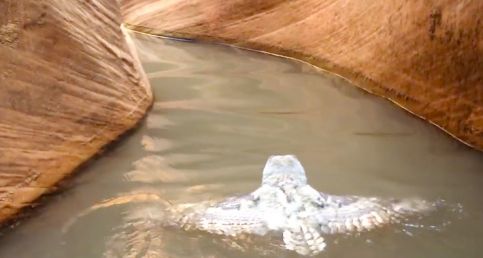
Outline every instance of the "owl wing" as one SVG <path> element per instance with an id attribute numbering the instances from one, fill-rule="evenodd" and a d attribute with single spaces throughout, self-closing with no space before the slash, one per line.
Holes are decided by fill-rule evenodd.
<path id="1" fill-rule="evenodd" d="M 195 229 L 215 234 L 231 236 L 235 236 L 243 234 L 251 234 L 264 235 L 268 230 L 266 220 L 266 216 L 263 212 L 252 207 L 250 204 L 255 201 L 253 195 L 246 195 L 238 197 L 231 197 L 217 203 L 207 204 L 191 207 L 189 212 L 184 212 L 185 215 L 181 218 L 181 223 L 185 229 Z"/>
<path id="2" fill-rule="evenodd" d="M 410 215 L 425 213 L 431 209 L 431 205 L 426 201 L 419 199 L 403 199 L 399 200 L 393 199 L 385 199 L 351 196 L 343 196 L 329 195 L 322 193 L 326 205 L 315 215 L 320 225 L 322 232 L 328 234 L 366 231 L 392 223 L 398 223 Z"/>

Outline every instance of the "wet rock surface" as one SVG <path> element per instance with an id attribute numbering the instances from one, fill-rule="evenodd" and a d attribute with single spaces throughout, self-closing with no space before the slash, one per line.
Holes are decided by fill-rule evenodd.
<path id="1" fill-rule="evenodd" d="M 48 190 L 56 183 L 98 152 L 101 148 L 135 125 L 143 116 L 152 101 L 149 85 L 135 55 L 120 28 L 121 20 L 118 1 L 79 1 L 63 0 L 47 1 L 29 0 L 25 1 L 7 0 L 0 2 L 0 48 L 0 222 L 9 218 Z"/>

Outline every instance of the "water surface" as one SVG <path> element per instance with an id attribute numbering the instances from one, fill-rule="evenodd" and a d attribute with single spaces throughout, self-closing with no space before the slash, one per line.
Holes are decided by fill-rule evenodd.
<path id="1" fill-rule="evenodd" d="M 68 190 L 48 198 L 47 204 L 13 228 L 4 230 L 0 239 L 0 257 L 233 257 L 298 257 L 294 253 L 275 248 L 261 241 L 244 247 L 235 247 L 208 234 L 194 234 L 158 227 L 158 219 L 163 210 L 163 202 L 156 199 L 160 196 L 174 204 L 221 198 L 252 191 L 259 185 L 262 167 L 270 154 L 295 153 L 305 166 L 311 184 L 319 190 L 329 193 L 386 197 L 418 197 L 430 200 L 443 200 L 459 209 L 449 212 L 436 212 L 421 225 L 388 228 L 349 237 L 329 237 L 327 250 L 316 257 L 351 257 L 368 258 L 391 257 L 479 257 L 483 251 L 483 187 L 483 156 L 449 137 L 438 130 L 384 100 L 367 94 L 336 77 L 322 74 L 307 65 L 284 59 L 222 46 L 170 41 L 137 35 L 135 39 L 144 66 L 155 92 L 156 100 L 152 110 L 140 128 L 71 180 Z"/>

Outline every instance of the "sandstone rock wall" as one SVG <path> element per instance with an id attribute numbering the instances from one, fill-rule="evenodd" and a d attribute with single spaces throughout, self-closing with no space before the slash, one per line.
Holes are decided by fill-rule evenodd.
<path id="1" fill-rule="evenodd" d="M 91 1 L 77 0 L 0 0 L 0 222 L 10 217 L 49 189 L 53 185 L 95 154 L 100 148 L 131 128 L 142 118 L 152 99 L 148 83 L 137 60 L 133 56 L 120 28 L 121 20 L 118 1 L 105 0 Z"/>
<path id="2" fill-rule="evenodd" d="M 297 58 L 342 75 L 368 91 L 387 98 L 417 115 L 435 124 L 461 140 L 479 149 L 483 149 L 483 27 L 483 0 L 458 1 L 446 0 L 412 1 L 384 0 L 363 1 L 327 0 L 180 0 L 163 1 L 158 0 L 122 0 L 124 21 L 133 29 L 155 34 L 223 42 Z"/>

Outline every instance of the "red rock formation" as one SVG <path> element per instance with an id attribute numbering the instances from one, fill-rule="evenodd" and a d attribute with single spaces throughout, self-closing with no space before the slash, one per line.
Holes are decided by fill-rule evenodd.
<path id="1" fill-rule="evenodd" d="M 0 77 L 0 222 L 11 216 L 45 192 L 53 185 L 95 154 L 102 147 L 136 124 L 149 106 L 152 98 L 148 84 L 137 60 L 133 56 L 119 26 L 121 22 L 118 2 L 105 0 L 94 1 L 72 0 L 0 0 Z"/>
<path id="2" fill-rule="evenodd" d="M 122 9 L 125 22 L 131 28 L 149 33 L 222 42 L 297 58 L 342 75 L 366 90 L 389 99 L 413 113 L 435 124 L 461 140 L 479 149 L 483 149 L 483 52 L 482 27 L 483 0 L 461 1 L 440 0 L 420 1 L 376 0 L 372 1 L 316 0 L 235 0 L 231 1 L 217 0 L 174 0 L 170 1 L 150 0 L 124 0 Z"/>

